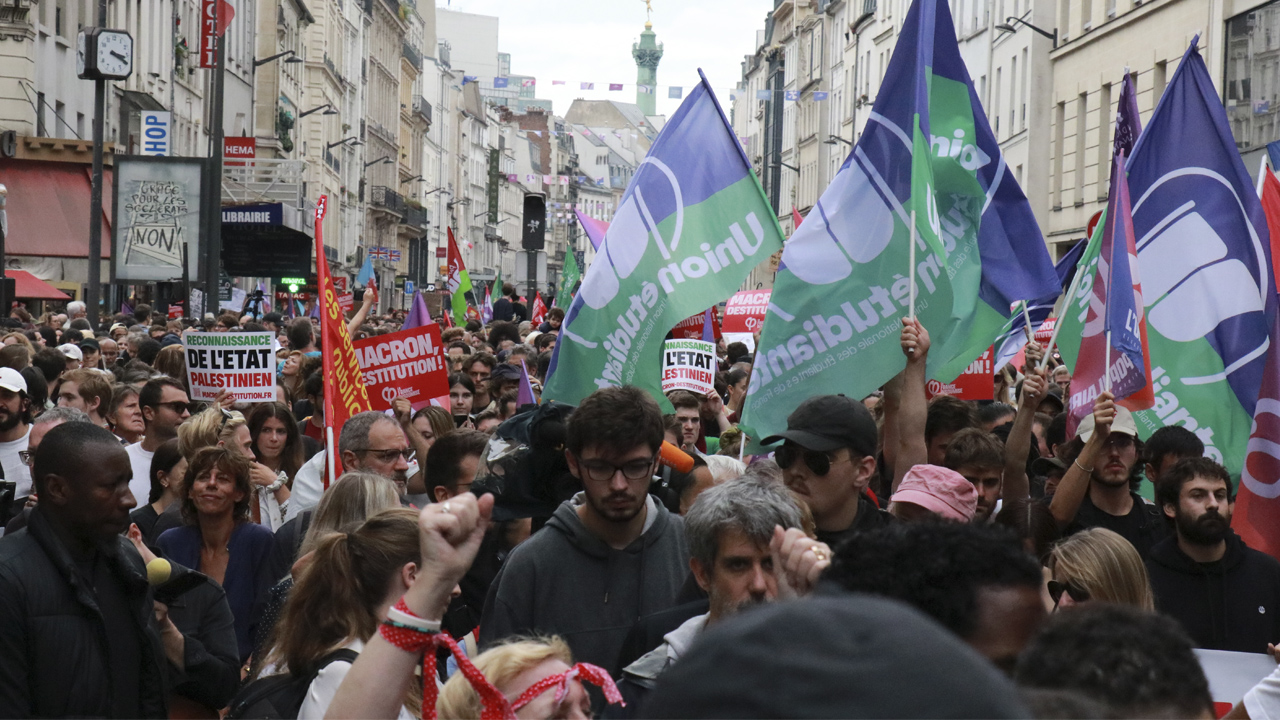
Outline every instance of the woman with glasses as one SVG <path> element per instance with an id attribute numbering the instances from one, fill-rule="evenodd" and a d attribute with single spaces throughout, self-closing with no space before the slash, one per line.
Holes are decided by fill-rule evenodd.
<path id="1" fill-rule="evenodd" d="M 160 515 L 180 500 L 183 494 L 182 481 L 188 464 L 180 451 L 177 438 L 163 442 L 153 456 L 150 472 L 151 489 L 147 504 L 130 512 L 130 521 L 137 525 L 142 535 L 143 542 L 150 546 L 155 546 L 158 535 L 155 530 Z"/>
<path id="2" fill-rule="evenodd" d="M 283 469 L 272 469 L 258 460 L 254 448 L 254 437 L 242 413 L 217 407 L 212 407 L 192 417 L 178 429 L 184 456 L 190 458 L 197 449 L 215 446 L 225 446 L 249 461 L 251 486 L 257 497 L 250 505 L 252 522 L 264 524 L 273 532 L 283 524 L 290 492 L 289 481 L 293 478 Z"/>
<path id="3" fill-rule="evenodd" d="M 253 498 L 250 481 L 251 466 L 246 457 L 227 446 L 202 447 L 193 454 L 183 480 L 182 515 L 186 525 L 165 531 L 159 538 L 158 544 L 166 557 L 177 563 L 204 573 L 224 588 L 235 622 L 235 630 L 240 659 L 243 663 L 252 652 L 250 625 L 257 602 L 271 585 L 270 564 L 273 536 L 270 530 L 250 521 L 249 511 Z"/>
<path id="4" fill-rule="evenodd" d="M 1091 600 L 1132 606 L 1148 611 L 1154 611 L 1153 595 L 1145 565 L 1135 548 L 1120 535 L 1104 528 L 1095 527 L 1074 534 L 1055 546 L 1049 557 L 1049 567 L 1053 579 L 1048 582 L 1048 590 L 1054 609 L 1086 602 Z"/>

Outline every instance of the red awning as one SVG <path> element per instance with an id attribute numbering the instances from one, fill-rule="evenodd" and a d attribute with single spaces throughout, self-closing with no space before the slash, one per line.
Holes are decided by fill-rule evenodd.
<path id="1" fill-rule="evenodd" d="M 15 280 L 15 294 L 18 299 L 58 300 L 71 300 L 70 296 L 26 271 L 13 269 L 5 270 L 7 277 Z"/>
<path id="2" fill-rule="evenodd" d="M 86 258 L 88 253 L 91 165 L 78 163 L 23 160 L 1 160 L 0 165 L 0 182 L 7 187 L 8 193 L 6 206 L 9 230 L 5 242 L 5 253 L 11 255 L 70 257 Z M 112 171 L 107 167 L 104 171 L 102 258 L 109 258 L 111 246 L 110 222 L 112 203 Z"/>

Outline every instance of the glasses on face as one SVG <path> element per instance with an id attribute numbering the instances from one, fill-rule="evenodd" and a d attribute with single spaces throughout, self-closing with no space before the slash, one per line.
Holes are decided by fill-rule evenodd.
<path id="1" fill-rule="evenodd" d="M 190 404 L 182 401 L 172 401 L 168 402 L 159 402 L 153 407 L 160 408 L 168 408 L 175 414 L 180 415 L 190 410 Z M 223 423 L 225 426 L 225 417 Z M 221 426 L 218 430 L 221 431 Z"/>
<path id="2" fill-rule="evenodd" d="M 774 456 L 776 462 L 781 469 L 786 470 L 802 458 L 806 466 L 817 476 L 825 476 L 830 470 L 832 465 L 835 461 L 828 452 L 810 450 L 789 442 L 785 443 L 775 451 Z"/>
<path id="3" fill-rule="evenodd" d="M 402 457 L 407 462 L 412 462 L 416 455 L 415 451 L 409 447 L 404 449 L 357 449 L 356 452 L 362 452 L 376 458 L 383 463 L 393 463 L 398 457 Z"/>
<path id="4" fill-rule="evenodd" d="M 627 480 L 639 480 L 652 475 L 655 455 L 645 459 L 636 459 L 620 465 L 601 460 L 584 460 L 579 463 L 587 479 L 597 482 L 609 482 L 619 470 Z"/>
<path id="5" fill-rule="evenodd" d="M 34 452 L 26 450 L 22 450 L 17 453 L 22 464 L 27 466 L 31 466 L 34 458 Z"/>
<path id="6" fill-rule="evenodd" d="M 1056 607 L 1060 602 L 1062 596 L 1065 592 L 1075 603 L 1082 603 L 1090 600 L 1090 595 L 1088 591 L 1069 582 L 1062 582 L 1054 580 L 1050 580 L 1047 584 L 1048 591 Z"/>

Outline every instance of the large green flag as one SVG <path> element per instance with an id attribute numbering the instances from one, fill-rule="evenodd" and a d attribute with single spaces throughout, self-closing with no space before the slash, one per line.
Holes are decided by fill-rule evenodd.
<path id="1" fill-rule="evenodd" d="M 665 126 L 635 174 L 600 248 L 567 312 L 543 397 L 574 405 L 599 388 L 629 384 L 640 387 L 664 404 L 661 388 L 661 352 L 665 334 L 679 322 L 731 296 L 754 268 L 782 246 L 782 236 L 774 212 L 769 206 L 739 142 L 703 77 Z"/>
<path id="2" fill-rule="evenodd" d="M 785 248 L 754 361 L 743 425 L 756 441 L 786 428 L 786 416 L 810 396 L 830 394 L 865 397 L 901 371 L 905 361 L 898 342 L 902 318 L 915 312 L 932 336 L 928 376 L 950 382 L 990 345 L 1007 323 L 1013 303 L 1055 296 L 1059 291 L 1054 269 L 1026 198 L 1007 169 L 959 53 L 946 1 L 916 0 L 908 13 L 882 86 L 895 91 L 880 93 L 865 131 L 848 159 Z M 918 294 L 913 305 L 911 274 Z"/>
<path id="3" fill-rule="evenodd" d="M 573 251 L 567 252 L 559 287 L 552 307 L 567 307 L 570 298 L 570 294 L 576 287 L 581 277 L 580 269 Z"/>

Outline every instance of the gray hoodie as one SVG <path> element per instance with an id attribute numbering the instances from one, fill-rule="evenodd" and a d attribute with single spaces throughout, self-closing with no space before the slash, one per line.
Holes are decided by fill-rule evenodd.
<path id="1" fill-rule="evenodd" d="M 559 635 L 570 646 L 575 660 L 599 665 L 617 677 L 617 663 L 626 634 L 639 617 L 670 608 L 689 573 L 689 553 L 681 519 L 648 496 L 646 525 L 640 537 L 623 550 L 615 550 L 589 532 L 575 511 L 583 501 L 581 493 L 558 507 L 546 526 L 513 551 L 490 587 L 480 623 L 480 642 L 482 649 L 510 636 Z"/>

